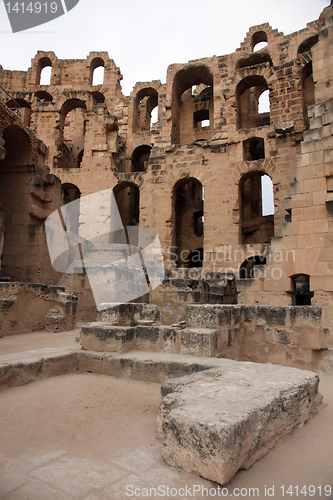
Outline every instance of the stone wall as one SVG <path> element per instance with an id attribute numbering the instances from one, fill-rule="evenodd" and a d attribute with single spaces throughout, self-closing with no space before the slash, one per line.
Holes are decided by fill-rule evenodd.
<path id="1" fill-rule="evenodd" d="M 63 189 L 75 188 L 78 195 L 84 196 L 109 187 L 115 189 L 123 220 L 157 229 L 162 246 L 166 267 L 180 274 L 179 268 L 195 266 L 192 251 L 201 256 L 196 266 L 200 272 L 239 273 L 254 257 L 256 271 L 261 258 L 261 279 L 239 281 L 238 302 L 287 306 L 295 303 L 295 281 L 300 275 L 308 277 L 313 306 L 321 306 L 323 327 L 332 327 L 333 270 L 332 265 L 332 128 L 333 6 L 324 9 L 319 19 L 309 23 L 300 31 L 285 35 L 266 23 L 251 28 L 235 53 L 170 65 L 167 69 L 165 85 L 158 80 L 137 83 L 129 96 L 122 95 L 120 70 L 106 52 L 91 52 L 86 60 L 59 60 L 53 52 L 38 51 L 27 71 L 9 71 L 0 67 L 0 83 L 13 97 L 8 106 L 20 105 L 25 122 L 47 146 L 43 153 L 51 173 L 60 178 Z M 264 213 L 262 205 L 263 176 L 272 180 L 274 199 L 274 215 Z M 45 66 L 53 66 L 50 85 L 40 85 L 40 73 Z M 104 66 L 104 82 L 93 86 L 93 70 L 99 66 Z M 270 111 L 261 112 L 259 102 L 264 91 L 269 91 Z M 158 123 L 151 123 L 151 111 L 158 106 Z M 254 50 L 256 42 L 267 41 L 267 46 L 258 51 Z M 123 202 L 129 192 L 134 204 Z M 186 191 L 186 204 L 180 195 Z M 38 269 L 37 263 L 31 262 L 31 268 Z M 34 218 L 41 212 L 33 209 Z"/>
<path id="2" fill-rule="evenodd" d="M 332 343 L 329 330 L 322 327 L 322 308 L 313 306 L 288 306 L 214 305 L 206 305 L 200 306 L 190 305 L 187 309 L 187 327 L 193 329 L 202 327 L 216 329 L 217 335 L 217 345 L 216 356 L 225 358 L 256 362 L 268 362 L 312 370 L 318 370 L 320 357 L 331 356 L 332 349 Z"/>

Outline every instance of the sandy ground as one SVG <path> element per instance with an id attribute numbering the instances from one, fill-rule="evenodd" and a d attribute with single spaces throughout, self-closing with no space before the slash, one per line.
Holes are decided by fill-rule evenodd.
<path id="1" fill-rule="evenodd" d="M 322 375 L 320 388 L 325 404 L 319 414 L 302 428 L 297 428 L 281 443 L 247 471 L 239 471 L 223 491 L 218 485 L 178 469 L 169 467 L 160 457 L 161 445 L 156 438 L 156 419 L 160 398 L 160 385 L 156 384 L 89 374 L 72 374 L 37 381 L 26 386 L 7 389 L 0 393 L 0 500 L 120 500 L 128 498 L 192 498 L 203 499 L 236 497 L 245 498 L 312 498 L 316 499 L 333 498 L 333 375 Z M 17 351 L 18 338 L 6 338 L 1 344 L 1 353 Z M 35 348 L 40 341 L 39 334 L 32 334 L 38 337 L 25 338 L 29 350 Z M 74 342 L 75 334 L 65 334 L 61 345 Z M 53 342 L 50 335 L 46 340 L 48 344 Z M 307 489 L 300 492 L 305 484 Z M 329 491 L 328 484 L 332 489 L 332 495 Z"/>

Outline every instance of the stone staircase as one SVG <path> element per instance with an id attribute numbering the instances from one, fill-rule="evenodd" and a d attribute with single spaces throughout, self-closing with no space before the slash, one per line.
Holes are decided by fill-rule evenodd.
<path id="1" fill-rule="evenodd" d="M 86 350 L 116 352 L 120 353 L 133 350 L 151 352 L 160 352 L 185 354 L 197 356 L 215 356 L 217 349 L 217 329 L 211 328 L 186 326 L 186 321 L 171 325 L 164 325 L 160 323 L 160 312 L 158 306 L 151 304 L 123 304 L 110 309 L 102 311 L 98 314 L 97 322 L 89 323 L 82 326 L 80 335 L 81 347 Z"/>

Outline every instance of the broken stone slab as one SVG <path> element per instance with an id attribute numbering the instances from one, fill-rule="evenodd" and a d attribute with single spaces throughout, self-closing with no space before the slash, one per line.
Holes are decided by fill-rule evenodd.
<path id="1" fill-rule="evenodd" d="M 321 397 L 318 393 L 319 377 L 311 372 L 269 364 L 259 364 L 226 360 L 219 360 L 219 367 L 184 377 L 167 381 L 162 384 L 162 393 L 164 397 L 160 405 L 158 420 L 158 435 L 164 445 L 162 456 L 168 464 L 192 472 L 220 484 L 227 484 L 239 469 L 247 469 L 263 456 L 298 425 L 302 425 L 317 412 L 321 402 Z"/>
<path id="2" fill-rule="evenodd" d="M 294 122 L 285 122 L 277 124 L 276 124 L 274 128 L 275 128 L 275 132 L 278 134 L 284 134 L 293 132 L 294 128 Z"/>

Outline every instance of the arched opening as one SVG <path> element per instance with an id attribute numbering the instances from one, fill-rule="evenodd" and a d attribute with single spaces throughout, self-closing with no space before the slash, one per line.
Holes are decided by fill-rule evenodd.
<path id="1" fill-rule="evenodd" d="M 243 141 L 243 157 L 244 161 L 253 161 L 263 159 L 265 158 L 264 139 L 262 138 L 257 137 L 253 137 Z"/>
<path id="2" fill-rule="evenodd" d="M 121 219 L 124 227 L 133 226 L 139 225 L 140 211 L 140 194 L 138 186 L 133 183 L 124 182 L 117 185 L 113 190 Z"/>
<path id="3" fill-rule="evenodd" d="M 258 31 L 252 35 L 251 44 L 252 52 L 260 50 L 268 45 L 267 33 L 264 31 Z"/>
<path id="4" fill-rule="evenodd" d="M 6 106 L 13 111 L 17 113 L 17 114 L 25 125 L 30 128 L 31 111 L 31 107 L 30 103 L 29 103 L 23 99 L 17 98 L 18 99 L 15 98 L 6 102 Z"/>
<path id="5" fill-rule="evenodd" d="M 105 102 L 105 97 L 103 93 L 96 91 L 92 92 L 91 93 L 91 94 L 93 98 L 93 103 L 96 104 L 100 104 Z"/>
<path id="6" fill-rule="evenodd" d="M 189 178 L 178 181 L 175 185 L 173 191 L 173 208 L 174 218 L 173 223 L 174 227 L 173 236 L 173 245 L 175 250 L 174 254 L 176 267 L 202 267 L 204 235 L 204 192 L 202 184 L 196 179 Z"/>
<path id="7" fill-rule="evenodd" d="M 44 57 L 39 60 L 37 65 L 36 80 L 36 85 L 50 85 L 51 83 L 52 69 L 52 63 L 49 57 Z"/>
<path id="8" fill-rule="evenodd" d="M 236 65 L 236 69 L 253 66 L 267 62 L 272 66 L 273 64 L 270 55 L 266 52 L 263 53 L 254 53 L 247 57 L 239 60 Z"/>
<path id="9" fill-rule="evenodd" d="M 94 86 L 98 85 L 102 85 L 104 81 L 104 65 L 105 67 L 104 60 L 101 58 L 97 57 L 92 60 L 90 66 L 90 85 Z"/>
<path id="10" fill-rule="evenodd" d="M 62 153 L 62 161 L 60 166 L 64 168 L 74 168 L 78 166 L 77 160 L 80 153 L 84 148 L 85 135 L 86 129 L 86 106 L 84 101 L 77 99 L 70 99 L 63 104 L 60 114 L 60 129 L 62 132 L 62 141 L 58 146 Z"/>
<path id="11" fill-rule="evenodd" d="M 143 132 L 150 131 L 153 121 L 152 116 L 154 109 L 158 110 L 158 94 L 156 90 L 152 88 L 146 88 L 140 90 L 137 94 L 134 100 L 133 105 L 133 133 L 138 133 Z M 156 111 L 154 115 L 154 120 L 156 117 Z"/>
<path id="12" fill-rule="evenodd" d="M 264 271 L 266 266 L 266 256 L 255 255 L 248 258 L 244 261 L 240 267 L 239 274 L 239 279 L 257 279 L 263 276 Z"/>
<path id="13" fill-rule="evenodd" d="M 307 52 L 317 43 L 319 38 L 318 35 L 313 35 L 315 36 L 312 36 L 303 41 L 299 46 L 297 53 L 300 54 Z"/>
<path id="14" fill-rule="evenodd" d="M 37 91 L 35 94 L 39 101 L 48 102 L 52 102 L 53 98 L 51 94 L 45 91 Z"/>
<path id="15" fill-rule="evenodd" d="M 151 150 L 151 146 L 147 145 L 142 145 L 138 147 L 133 151 L 131 160 L 132 170 L 130 171 L 135 172 L 140 171 L 142 172 L 146 170 L 146 162 L 148 162 L 150 155 Z"/>
<path id="16" fill-rule="evenodd" d="M 31 174 L 29 166 L 31 162 L 31 144 L 28 136 L 18 125 L 11 125 L 5 129 L 3 133 L 4 147 L 6 150 L 6 156 L 0 163 L 0 213 L 1 229 L 3 244 L 2 254 L 1 275 L 10 277 L 14 281 L 26 281 L 25 266 L 25 262 L 29 240 L 29 227 L 30 218 L 29 214 L 30 204 Z"/>
<path id="17" fill-rule="evenodd" d="M 269 91 L 267 81 L 261 76 L 253 75 L 245 78 L 237 85 L 236 92 L 236 98 L 237 120 L 238 129 L 248 129 L 262 127 L 270 124 L 269 101 Z M 259 101 L 260 97 L 266 90 L 266 110 L 268 106 L 268 110 L 264 111 L 261 107 L 259 111 Z"/>
<path id="18" fill-rule="evenodd" d="M 79 225 L 80 207 L 79 203 L 72 205 L 70 210 L 63 211 L 64 217 L 65 217 L 64 221 L 67 230 L 79 235 Z M 63 200 L 65 205 L 79 199 L 81 195 L 79 188 L 75 185 L 70 183 L 65 183 L 60 186 L 64 194 Z"/>
<path id="19" fill-rule="evenodd" d="M 269 176 L 262 172 L 253 172 L 243 177 L 240 182 L 240 242 L 245 244 L 262 243 L 268 243 L 274 235 L 274 208 L 273 185 Z"/>
<path id="20" fill-rule="evenodd" d="M 309 106 L 315 104 L 314 84 L 313 77 L 313 72 L 312 63 L 310 60 L 304 67 L 302 73 L 301 81 L 302 89 L 302 96 L 303 116 L 303 120 L 305 129 L 309 129 L 309 119 L 307 111 Z"/>
<path id="21" fill-rule="evenodd" d="M 310 276 L 306 274 L 298 274 L 291 277 L 292 283 L 292 305 L 311 305 L 311 300 L 315 293 L 310 291 Z"/>
<path id="22" fill-rule="evenodd" d="M 175 76 L 173 84 L 172 99 L 172 144 L 189 144 L 197 140 L 210 139 L 214 126 L 213 120 L 214 114 L 213 76 L 209 68 L 203 65 L 201 66 L 194 66 L 179 71 Z"/>

